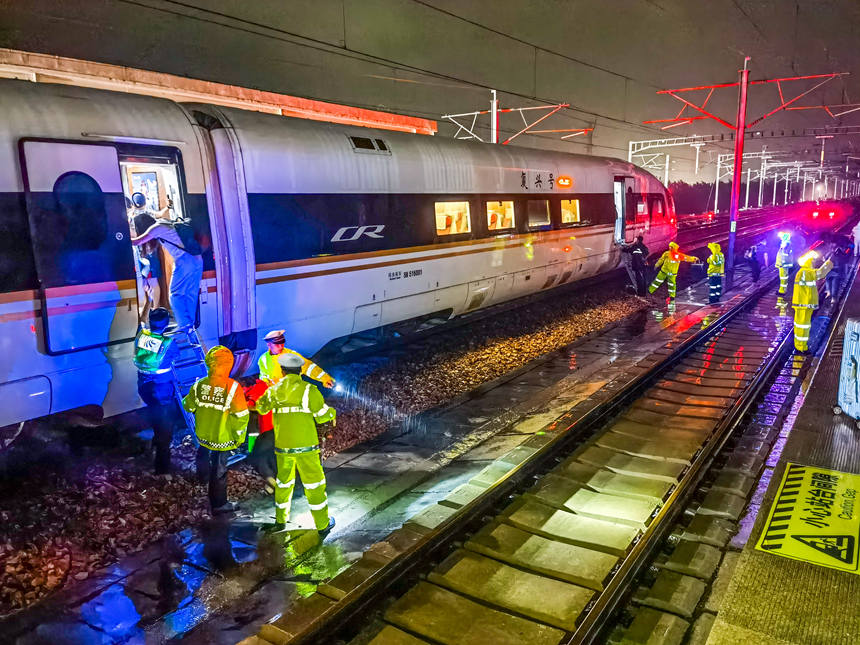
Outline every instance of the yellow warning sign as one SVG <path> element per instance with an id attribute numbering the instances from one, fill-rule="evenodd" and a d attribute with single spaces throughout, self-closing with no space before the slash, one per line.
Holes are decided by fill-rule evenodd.
<path id="1" fill-rule="evenodd" d="M 788 462 L 776 497 L 771 506 L 766 525 L 756 545 L 758 550 L 839 570 L 860 573 L 858 550 L 860 543 L 860 504 L 856 504 L 860 483 L 859 475 Z"/>

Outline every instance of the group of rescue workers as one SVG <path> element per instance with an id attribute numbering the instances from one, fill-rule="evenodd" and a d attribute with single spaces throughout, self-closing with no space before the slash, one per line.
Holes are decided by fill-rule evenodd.
<path id="1" fill-rule="evenodd" d="M 180 403 L 194 418 L 194 429 L 199 445 L 196 460 L 198 477 L 207 484 L 212 515 L 237 511 L 237 505 L 227 499 L 227 455 L 244 444 L 252 409 L 257 414 L 246 439 L 251 460 L 266 482 L 267 493 L 274 494 L 275 520 L 267 529 L 276 532 L 286 530 L 297 474 L 301 479 L 316 529 L 325 537 L 335 524 L 329 512 L 317 425 L 336 421 L 336 410 L 327 405 L 319 389 L 309 381 L 317 381 L 327 388 L 334 388 L 334 379 L 316 364 L 286 346 L 285 330 L 275 330 L 264 336 L 267 348 L 258 360 L 259 376 L 242 385 L 230 377 L 235 357 L 227 347 L 216 345 L 205 354 L 206 376 L 196 381 Z M 179 392 L 173 368 L 178 355 L 177 335 L 189 332 L 191 308 L 170 294 L 178 329 L 169 334 L 170 313 L 157 305 L 149 311 L 148 326 L 142 324 L 135 340 L 135 364 L 138 370 L 138 391 L 148 410 L 153 433 L 156 473 L 167 473 L 170 467 L 170 447 L 178 411 Z M 792 297 L 795 348 L 800 352 L 807 352 L 813 312 L 819 305 L 817 284 L 835 267 L 830 257 L 820 267 L 814 268 L 815 250 L 800 256 Z M 652 295 L 665 281 L 670 301 L 676 298 L 678 272 L 681 262 L 698 263 L 699 258 L 685 254 L 674 241 L 655 263 L 657 273 L 647 289 Z M 633 244 L 621 244 L 632 285 L 637 294 L 644 297 L 648 252 L 640 235 Z M 707 261 L 709 303 L 718 303 L 721 297 L 727 261 L 718 243 L 710 243 Z M 790 233 L 781 233 L 775 264 L 779 274 L 779 300 L 785 309 L 784 297 L 795 263 Z M 760 266 L 755 245 L 744 253 L 754 281 L 758 281 Z M 835 242 L 830 256 L 836 259 L 836 278 L 850 251 Z M 839 279 L 828 281 L 828 296 L 835 295 Z M 146 229 L 154 229 L 159 225 L 146 221 Z M 152 236 L 151 230 L 137 239 L 146 240 Z"/>
<path id="2" fill-rule="evenodd" d="M 227 459 L 230 451 L 240 448 L 245 442 L 251 409 L 258 414 L 257 422 L 248 436 L 248 449 L 257 468 L 266 479 L 268 492 L 274 493 L 275 521 L 265 529 L 276 533 L 286 529 L 297 473 L 301 479 L 316 529 L 324 538 L 334 526 L 334 518 L 329 515 L 317 425 L 336 421 L 336 410 L 326 404 L 319 389 L 301 376 L 321 382 L 327 388 L 334 387 L 334 379 L 314 363 L 285 346 L 284 329 L 266 334 L 267 349 L 258 362 L 260 377 L 244 387 L 230 377 L 234 364 L 233 352 L 221 345 L 210 348 L 205 356 L 207 375 L 196 381 L 182 400 L 183 407 L 194 416 L 194 429 L 199 445 L 196 460 L 198 478 L 207 484 L 212 515 L 238 511 L 238 505 L 227 499 Z M 138 390 L 148 409 L 154 434 L 156 473 L 167 473 L 170 465 L 170 446 L 177 412 L 176 403 L 178 395 L 173 363 L 177 355 L 176 336 L 166 332 L 170 316 L 166 309 L 156 308 L 149 312 L 149 327 L 142 327 L 135 340 L 135 361 L 138 371 Z"/>
<path id="3" fill-rule="evenodd" d="M 851 253 L 849 247 L 837 241 L 832 244 L 830 256 L 818 269 L 814 265 L 814 261 L 820 254 L 811 250 L 799 258 L 799 269 L 796 274 L 792 294 L 792 307 L 794 311 L 794 344 L 797 352 L 807 352 L 813 313 L 819 306 L 818 281 L 827 278 L 826 297 L 835 297 L 841 279 L 843 267 Z M 682 253 L 677 243 L 670 241 L 668 250 L 663 253 L 654 265 L 657 273 L 647 290 L 652 295 L 665 281 L 670 301 L 676 299 L 677 277 L 681 262 L 698 263 L 699 258 Z M 643 237 L 639 236 L 635 244 L 621 244 L 622 251 L 632 257 L 624 261 L 635 292 L 640 296 L 644 296 L 644 276 L 647 265 L 648 250 L 643 243 Z M 779 275 L 778 306 L 785 308 L 784 298 L 794 268 L 794 255 L 790 233 L 782 231 L 779 235 L 780 244 L 775 263 Z M 721 297 L 726 268 L 726 259 L 718 243 L 709 243 L 710 256 L 706 260 L 710 305 L 719 302 Z M 760 265 L 756 246 L 752 246 L 744 254 L 754 282 L 759 279 Z"/>

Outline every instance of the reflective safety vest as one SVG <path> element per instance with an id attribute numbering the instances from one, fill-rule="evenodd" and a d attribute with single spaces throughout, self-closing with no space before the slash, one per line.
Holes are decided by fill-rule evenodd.
<path id="1" fill-rule="evenodd" d="M 792 298 L 792 306 L 796 308 L 804 308 L 817 309 L 819 305 L 819 299 L 817 285 L 817 281 L 823 279 L 829 272 L 832 267 L 832 262 L 828 260 L 817 269 L 810 266 L 802 266 L 796 274 Z"/>
<path id="2" fill-rule="evenodd" d="M 305 382 L 296 374 L 287 374 L 283 379 L 269 389 L 257 400 L 256 409 L 261 415 L 273 411 L 275 452 L 288 453 L 306 452 L 319 449 L 319 442 L 316 425 L 336 419 L 336 410 L 326 405 L 321 393 L 315 385 Z"/>
<path id="3" fill-rule="evenodd" d="M 136 336 L 134 344 L 134 363 L 140 373 L 148 377 L 152 380 L 166 381 L 172 379 L 172 365 L 178 352 L 177 348 L 172 338 L 151 332 L 143 327 Z"/>
<path id="4" fill-rule="evenodd" d="M 224 451 L 238 448 L 243 442 L 249 418 L 246 402 L 242 389 L 236 381 L 228 378 L 223 386 L 214 386 L 209 375 L 197 381 L 183 400 L 183 407 L 195 415 L 195 432 L 201 445 L 211 450 Z"/>
<path id="5" fill-rule="evenodd" d="M 658 270 L 662 270 L 664 273 L 676 275 L 681 261 L 692 262 L 696 261 L 694 257 L 685 255 L 679 251 L 667 250 L 662 255 L 655 265 Z"/>
<path id="6" fill-rule="evenodd" d="M 777 253 L 775 266 L 778 268 L 791 268 L 794 264 L 793 249 L 790 243 L 784 246 L 781 246 Z"/>
<path id="7" fill-rule="evenodd" d="M 721 253 L 712 253 L 710 257 L 707 260 L 708 265 L 707 270 L 707 275 L 710 276 L 714 275 L 725 276 L 725 256 Z"/>
<path id="8" fill-rule="evenodd" d="M 283 371 L 277 360 L 277 356 L 272 354 L 267 350 L 258 361 L 260 379 L 270 385 L 277 383 L 283 376 Z M 290 353 L 300 357 L 304 362 L 302 369 L 302 374 L 306 375 L 310 379 L 322 382 L 325 378 L 330 378 L 328 374 L 316 364 L 295 351 L 285 347 L 282 351 Z"/>

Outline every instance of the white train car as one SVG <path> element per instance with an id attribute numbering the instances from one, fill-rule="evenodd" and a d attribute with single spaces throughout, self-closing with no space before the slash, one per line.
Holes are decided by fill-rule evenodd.
<path id="1" fill-rule="evenodd" d="M 451 317 L 607 272 L 617 266 L 621 254 L 615 242 L 643 234 L 653 251 L 662 250 L 676 233 L 672 199 L 655 177 L 621 160 L 475 143 L 281 117 L 261 113 L 68 86 L 2 80 L 0 88 L 0 282 L 0 427 L 83 407 L 108 417 L 140 407 L 131 355 L 142 291 L 130 238 L 126 201 L 132 192 L 143 191 L 156 209 L 171 201 L 174 215 L 189 218 L 205 251 L 199 334 L 206 345 L 222 343 L 252 359 L 270 329 L 287 328 L 289 345 L 309 356 L 371 330 L 429 316 Z"/>

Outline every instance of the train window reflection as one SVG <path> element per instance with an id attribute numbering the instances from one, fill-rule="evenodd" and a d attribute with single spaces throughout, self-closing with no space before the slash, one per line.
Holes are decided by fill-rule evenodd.
<path id="1" fill-rule="evenodd" d="M 580 223 L 580 216 L 579 199 L 574 199 L 572 200 L 561 200 L 561 220 L 562 224 L 567 224 Z"/>
<path id="2" fill-rule="evenodd" d="M 467 233 L 471 232 L 469 201 L 458 201 L 456 202 L 435 202 L 436 234 L 440 236 Z"/>
<path id="3" fill-rule="evenodd" d="M 493 231 L 513 228 L 515 226 L 514 201 L 492 201 L 486 203 L 488 230 Z"/>
<path id="4" fill-rule="evenodd" d="M 529 227 L 536 227 L 550 225 L 550 208 L 548 200 L 528 200 L 527 205 L 528 223 Z"/>

